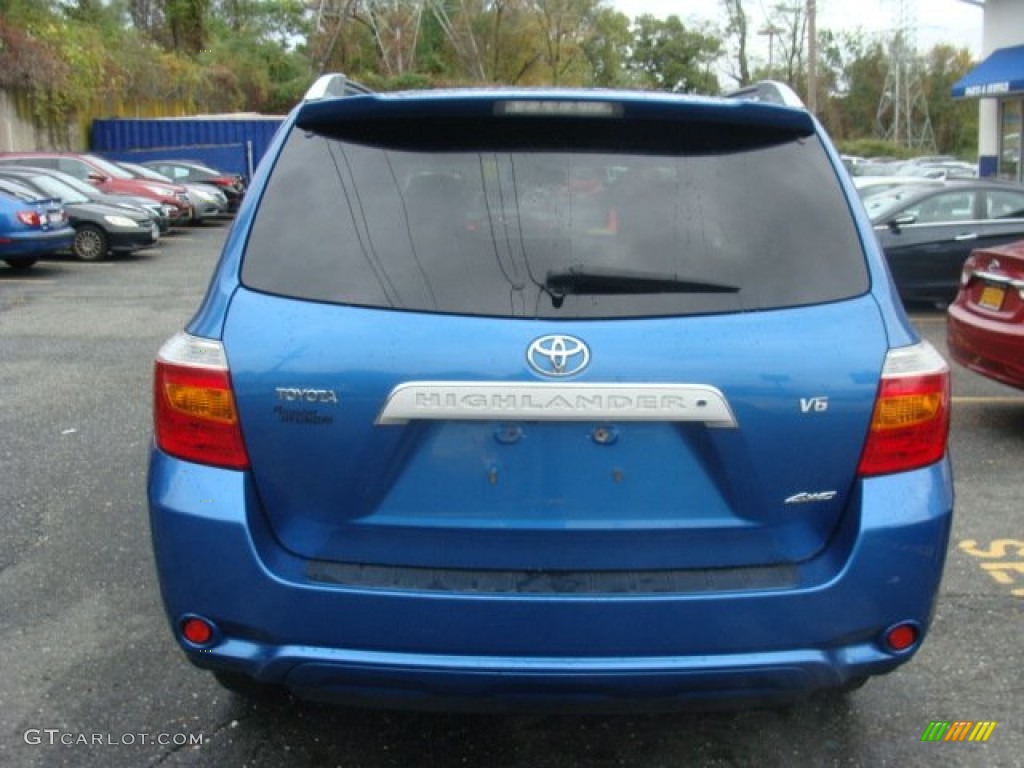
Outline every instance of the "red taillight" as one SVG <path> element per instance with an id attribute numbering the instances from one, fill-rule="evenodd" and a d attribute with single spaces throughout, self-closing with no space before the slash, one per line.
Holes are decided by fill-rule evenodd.
<path id="1" fill-rule="evenodd" d="M 938 461 L 945 455 L 949 425 L 950 401 L 949 368 L 943 359 L 928 342 L 891 351 L 886 360 L 867 439 L 857 472 L 862 476 L 885 474 L 915 469 Z"/>
<path id="2" fill-rule="evenodd" d="M 16 217 L 22 224 L 33 227 L 41 227 L 42 221 L 38 212 L 30 210 L 24 210 L 16 212 Z"/>
<path id="3" fill-rule="evenodd" d="M 154 381 L 154 426 L 157 446 L 166 453 L 190 461 L 235 469 L 246 469 L 249 462 L 241 431 L 225 357 L 220 343 L 179 334 L 166 343 L 161 350 L 156 363 Z"/>

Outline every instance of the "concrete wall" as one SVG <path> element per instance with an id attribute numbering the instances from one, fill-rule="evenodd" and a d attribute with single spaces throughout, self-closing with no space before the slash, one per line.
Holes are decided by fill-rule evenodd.
<path id="1" fill-rule="evenodd" d="M 81 138 L 77 125 L 66 126 L 61 132 L 38 127 L 27 117 L 28 103 L 24 98 L 0 88 L 0 151 L 63 150 L 81 151 L 86 148 Z"/>

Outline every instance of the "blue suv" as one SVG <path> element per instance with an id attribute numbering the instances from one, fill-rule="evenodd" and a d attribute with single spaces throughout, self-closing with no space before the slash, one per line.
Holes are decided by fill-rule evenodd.
<path id="1" fill-rule="evenodd" d="M 186 328 L 162 346 L 155 366 L 155 438 L 147 482 L 152 533 L 165 610 L 186 657 L 234 690 L 286 689 L 309 699 L 433 708 L 658 706 L 697 701 L 784 698 L 825 689 L 851 689 L 904 663 L 919 649 L 934 609 L 951 523 L 953 496 L 947 445 L 950 402 L 948 365 L 911 329 L 870 226 L 839 157 L 818 123 L 783 86 L 764 84 L 730 99 L 586 90 L 499 90 L 347 95 L 346 81 L 328 75 L 287 118 L 244 200 L 201 308 Z"/>

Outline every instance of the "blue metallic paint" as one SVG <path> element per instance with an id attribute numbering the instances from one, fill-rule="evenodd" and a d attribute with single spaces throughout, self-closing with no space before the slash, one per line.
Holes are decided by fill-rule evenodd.
<path id="1" fill-rule="evenodd" d="M 174 627 L 183 615 L 199 614 L 215 622 L 224 641 L 202 653 L 179 638 L 191 662 L 206 668 L 240 671 L 266 682 L 283 683 L 310 697 L 422 705 L 447 697 L 538 703 L 550 699 L 577 705 L 613 697 L 665 698 L 674 701 L 807 691 L 894 669 L 918 649 L 892 654 L 881 643 L 882 633 L 896 622 L 912 622 L 926 633 L 941 576 L 952 516 L 952 484 L 949 460 L 909 473 L 858 480 L 840 490 L 833 522 L 793 545 L 799 584 L 787 589 L 664 595 L 492 595 L 343 587 L 309 580 L 301 550 L 311 553 L 334 511 L 323 510 L 295 528 L 275 532 L 252 475 L 182 462 L 153 449 L 149 475 L 151 524 L 165 607 Z M 882 352 L 875 331 L 887 337 L 889 346 L 905 346 L 917 338 L 900 304 L 870 226 L 835 151 L 825 142 L 862 236 L 873 292 L 838 309 L 818 308 L 822 345 L 814 354 L 829 354 L 827 332 L 849 344 L 859 362 L 828 381 L 790 352 L 778 367 L 789 372 L 792 395 L 838 386 L 836 440 L 829 441 L 825 431 L 812 437 L 825 465 L 862 445 L 869 403 L 864 391 L 876 387 Z M 229 305 L 233 308 L 226 338 L 255 332 L 261 312 L 279 299 L 257 296 L 239 288 L 238 273 L 244 242 L 272 166 L 266 160 L 259 168 L 232 229 L 207 296 L 188 327 L 191 334 L 222 339 Z M 332 378 L 329 370 L 299 352 L 302 385 L 338 388 L 343 409 L 373 410 L 369 397 Z M 742 424 L 771 430 L 772 414 L 738 381 L 728 391 Z M 326 328 L 343 307 L 297 309 L 300 321 L 286 330 Z M 695 353 L 696 376 L 710 374 L 709 362 L 696 351 L 730 326 L 724 318 L 679 352 Z M 389 386 L 383 361 L 368 361 L 361 375 L 378 390 Z M 771 477 L 786 467 L 771 447 L 759 447 L 765 465 L 750 469 Z M 764 314 L 767 342 L 785 330 L 786 312 Z M 777 107 L 735 107 L 755 116 L 776 109 L 781 122 L 808 119 Z M 522 338 L 567 331 L 564 324 L 532 323 Z M 253 360 L 230 344 L 231 364 L 241 371 Z M 275 138 L 267 157 L 275 158 L 298 109 Z M 452 447 L 466 434 L 435 435 L 439 449 Z M 286 338 L 260 328 L 270 344 L 283 344 Z M 857 353 L 858 338 L 865 329 L 874 339 Z M 499 366 L 494 376 L 514 378 L 523 374 Z M 637 109 L 661 109 L 657 97 Z M 813 515 L 817 510 L 797 506 L 794 515 Z M 675 566 L 702 564 L 699 557 Z"/>
<path id="2" fill-rule="evenodd" d="M 849 512 L 824 551 L 799 565 L 799 585 L 793 589 L 692 595 L 506 596 L 356 589 L 311 582 L 304 576 L 305 562 L 282 547 L 269 528 L 249 475 L 190 464 L 154 451 L 150 469 L 151 524 L 166 610 L 173 622 L 192 612 L 215 622 L 226 640 L 202 653 L 182 642 L 190 659 L 202 667 L 242 670 L 260 680 L 307 686 L 313 671 L 294 671 L 302 663 L 320 664 L 322 675 L 338 677 L 338 695 L 383 688 L 422 694 L 437 693 L 440 681 L 469 692 L 478 687 L 501 693 L 546 692 L 572 695 L 607 680 L 618 691 L 643 695 L 652 684 L 669 697 L 698 697 L 717 687 L 745 694 L 836 685 L 858 676 L 889 671 L 913 654 L 888 652 L 881 644 L 882 631 L 899 621 L 928 628 L 952 522 L 949 460 L 914 472 L 859 481 L 848 502 Z"/>
<path id="3" fill-rule="evenodd" d="M 29 226 L 16 219 L 19 211 L 31 210 L 45 216 L 48 210 L 48 205 L 59 205 L 59 201 L 46 200 L 30 202 L 19 200 L 5 194 L 0 194 L 0 260 L 8 259 L 16 263 L 20 260 L 33 259 L 70 248 L 74 235 L 74 230 L 68 225 L 54 229 L 47 225 L 42 228 Z"/>
<path id="4" fill-rule="evenodd" d="M 296 553 L 329 559 L 446 567 L 605 568 L 705 567 L 784 562 L 810 557 L 822 547 L 843 508 L 867 429 L 886 344 L 874 302 L 867 297 L 840 304 L 760 313 L 754 328 L 746 315 L 568 322 L 435 316 L 328 305 L 264 296 L 240 287 L 233 300 L 224 339 L 243 428 L 275 439 L 248 441 L 254 476 L 277 536 Z M 688 382 L 718 387 L 729 401 L 741 428 L 734 430 L 670 424 L 615 424 L 621 435 L 615 446 L 597 445 L 589 436 L 593 424 L 525 423 L 523 444 L 501 445 L 489 423 L 449 422 L 383 427 L 373 425 L 388 392 L 414 371 L 417 378 L 437 380 L 534 381 L 523 355 L 538 334 L 569 332 L 590 344 L 592 360 L 577 382 Z M 329 424 L 282 425 L 274 388 L 292 384 L 336 391 L 339 403 L 308 407 Z M 782 502 L 796 493 L 837 490 L 834 501 L 793 507 Z M 820 395 L 831 398 L 827 413 L 800 415 L 800 399 Z M 796 322 L 803 328 L 798 338 L 786 332 Z M 462 543 L 458 549 L 444 543 L 454 534 Z"/>

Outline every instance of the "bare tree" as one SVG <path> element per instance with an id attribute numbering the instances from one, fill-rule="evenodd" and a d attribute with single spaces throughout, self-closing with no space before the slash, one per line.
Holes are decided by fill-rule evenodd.
<path id="1" fill-rule="evenodd" d="M 550 82 L 555 85 L 559 84 L 564 76 L 582 57 L 582 46 L 589 33 L 597 12 L 598 4 L 597 0 L 533 0 L 533 6 L 535 10 L 545 48 L 545 58 L 551 74 Z"/>
<path id="2" fill-rule="evenodd" d="M 795 86 L 804 73 L 804 51 L 807 33 L 807 20 L 806 7 L 803 1 L 789 5 L 781 4 L 775 6 L 771 20 L 772 24 L 781 28 L 782 32 L 779 37 L 781 57 L 785 64 L 785 79 L 790 85 Z"/>
<path id="3" fill-rule="evenodd" d="M 748 18 L 744 9 L 742 0 L 722 0 L 727 16 L 728 21 L 726 29 L 726 35 L 735 38 L 736 44 L 736 63 L 739 70 L 729 73 L 741 86 L 748 85 L 751 81 L 747 49 L 748 41 Z"/>

